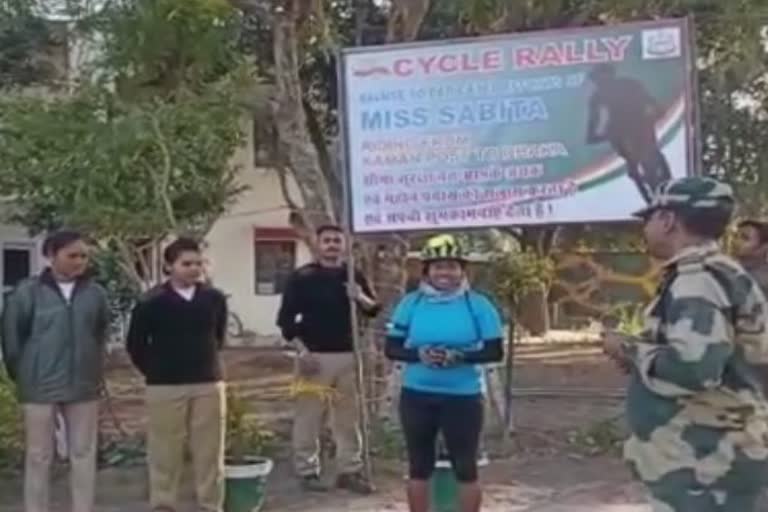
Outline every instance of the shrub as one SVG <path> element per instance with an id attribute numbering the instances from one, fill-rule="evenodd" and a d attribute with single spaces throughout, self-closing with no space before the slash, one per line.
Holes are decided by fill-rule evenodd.
<path id="1" fill-rule="evenodd" d="M 23 433 L 20 408 L 16 399 L 14 386 L 4 371 L 0 371 L 0 470 L 12 470 L 20 468 L 23 455 Z"/>
<path id="2" fill-rule="evenodd" d="M 504 252 L 495 254 L 492 260 L 492 272 L 494 288 L 494 294 L 502 304 L 518 305 L 522 296 L 537 289 L 548 288 L 554 276 L 554 264 L 550 258 L 540 256 L 529 250 L 524 251 Z"/>

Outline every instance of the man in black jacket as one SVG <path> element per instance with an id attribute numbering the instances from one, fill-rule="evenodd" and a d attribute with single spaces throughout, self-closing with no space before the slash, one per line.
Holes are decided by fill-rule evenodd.
<path id="1" fill-rule="evenodd" d="M 373 291 L 363 275 L 356 272 L 355 284 L 347 283 L 347 269 L 343 259 L 346 241 L 342 230 L 336 226 L 323 226 L 316 231 L 318 258 L 316 262 L 303 266 L 295 271 L 286 285 L 277 321 L 284 338 L 289 341 L 298 340 L 300 345 L 297 360 L 297 371 L 300 381 L 333 391 L 326 395 L 308 390 L 297 397 L 293 434 L 295 468 L 305 489 L 313 491 L 327 490 L 320 478 L 319 439 L 325 405 L 331 406 L 332 427 L 337 449 L 337 460 L 340 473 L 336 482 L 337 487 L 364 494 L 370 493 L 373 489 L 362 473 L 361 448 L 355 385 L 355 368 L 350 311 L 350 297 L 354 298 L 362 311 L 369 316 L 374 316 L 379 310 Z"/>
<path id="2" fill-rule="evenodd" d="M 145 377 L 147 384 L 148 432 L 148 459 L 150 478 L 150 499 L 153 510 L 177 511 L 179 487 L 186 449 L 191 453 L 199 511 L 222 512 L 224 496 L 225 388 L 218 352 L 224 344 L 227 318 L 226 299 L 220 291 L 199 283 L 202 270 L 201 249 L 195 240 L 180 238 L 166 248 L 164 258 L 169 279 L 143 296 L 133 311 L 127 341 L 127 349 L 134 364 Z"/>

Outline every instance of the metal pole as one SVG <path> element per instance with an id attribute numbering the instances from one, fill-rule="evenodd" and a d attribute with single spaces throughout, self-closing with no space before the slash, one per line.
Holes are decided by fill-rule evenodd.
<path id="1" fill-rule="evenodd" d="M 337 72 L 339 86 L 338 105 L 338 110 L 340 145 L 340 159 L 343 171 L 343 186 L 344 218 L 343 226 L 347 245 L 347 283 L 356 284 L 356 272 L 353 236 L 353 215 L 352 211 L 347 140 L 347 126 L 345 112 L 345 79 L 343 53 L 339 52 L 337 56 Z M 370 454 L 369 423 L 365 384 L 366 360 L 365 348 L 361 341 L 358 317 L 357 302 L 350 296 L 350 311 L 351 331 L 355 364 L 358 414 L 365 477 L 371 482 L 373 473 Z"/>
<path id="2" fill-rule="evenodd" d="M 512 400 L 513 374 L 515 338 L 516 334 L 515 324 L 516 308 L 513 301 L 509 323 L 508 332 L 508 343 L 507 352 L 505 360 L 504 399 L 504 439 L 506 439 L 515 431 Z"/>
<path id="3" fill-rule="evenodd" d="M 365 475 L 368 480 L 372 481 L 372 466 L 370 454 L 369 427 L 369 417 L 366 397 L 365 374 L 367 369 L 366 358 L 366 352 L 361 339 L 356 301 L 350 296 L 350 312 L 352 332 L 353 350 L 355 361 L 357 401 L 359 412 L 362 453 Z M 354 249 L 352 241 L 352 233 L 347 222 L 345 230 L 348 245 L 347 264 L 347 283 L 355 283 L 355 266 Z"/>

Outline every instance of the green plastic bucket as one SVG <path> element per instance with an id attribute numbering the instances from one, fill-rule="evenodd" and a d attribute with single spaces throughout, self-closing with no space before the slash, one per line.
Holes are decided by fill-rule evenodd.
<path id="1" fill-rule="evenodd" d="M 247 463 L 235 465 L 228 464 L 225 469 L 226 486 L 225 497 L 225 512 L 258 512 L 264 504 L 267 478 L 273 469 L 273 461 L 267 458 L 257 457 L 246 458 Z"/>
<path id="2" fill-rule="evenodd" d="M 430 483 L 431 489 L 431 508 L 432 512 L 460 512 L 458 482 L 455 477 L 450 461 L 444 460 L 438 460 Z M 478 461 L 478 466 L 483 467 L 488 465 L 488 457 L 482 456 Z"/>

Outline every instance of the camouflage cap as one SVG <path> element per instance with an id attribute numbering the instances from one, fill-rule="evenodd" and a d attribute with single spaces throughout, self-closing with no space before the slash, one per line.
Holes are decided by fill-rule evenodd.
<path id="1" fill-rule="evenodd" d="M 645 218 L 656 210 L 663 208 L 684 208 L 690 210 L 702 210 L 719 209 L 726 210 L 729 214 L 733 211 L 735 203 L 733 191 L 730 185 L 709 177 L 693 176 L 669 180 L 663 183 L 657 188 L 650 203 L 642 209 L 632 215 L 639 218 Z"/>

